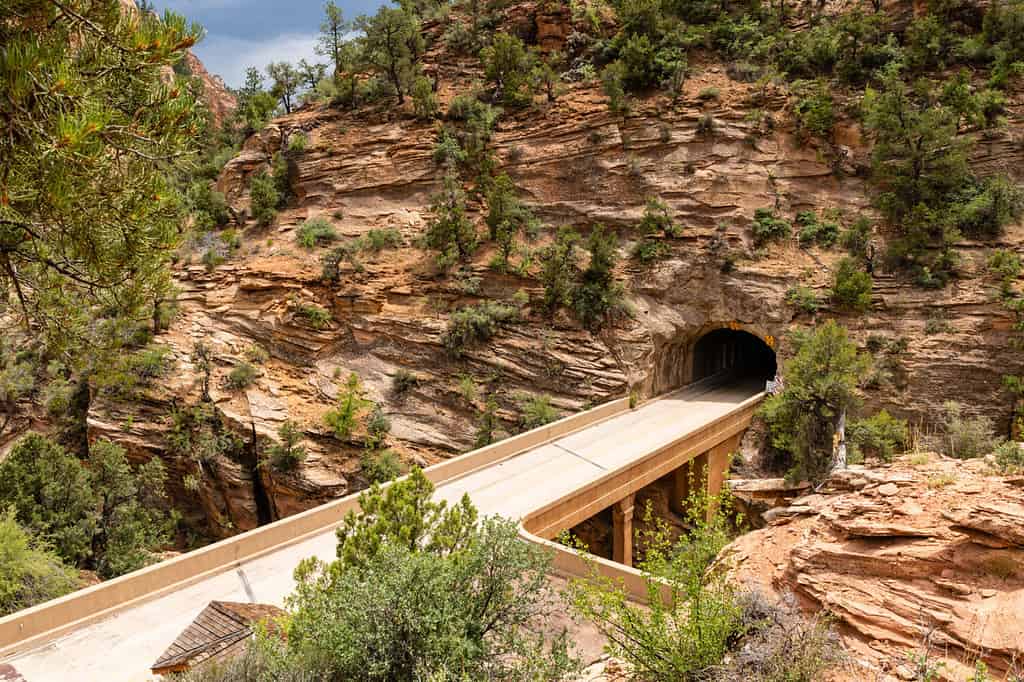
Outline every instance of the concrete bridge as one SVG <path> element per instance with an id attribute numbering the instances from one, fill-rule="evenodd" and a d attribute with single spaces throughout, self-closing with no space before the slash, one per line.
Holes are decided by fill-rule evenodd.
<path id="1" fill-rule="evenodd" d="M 595 565 L 602 573 L 621 579 L 638 600 L 647 596 L 641 574 L 631 567 L 633 494 L 658 479 L 672 477 L 677 500 L 685 498 L 692 472 L 699 472 L 710 493 L 720 490 L 730 454 L 735 450 L 763 395 L 764 380 L 774 374 L 774 361 L 747 339 L 733 339 L 697 354 L 700 377 L 690 368 L 690 385 L 631 409 L 628 399 L 619 399 L 428 468 L 425 473 L 437 486 L 436 496 L 454 502 L 467 493 L 482 514 L 498 514 L 521 521 L 520 532 L 524 540 L 552 548 L 556 573 L 582 576 Z M 347 512 L 358 507 L 355 494 L 181 556 L 0 619 L 0 678 L 36 682 L 55 680 L 126 682 L 150 679 L 149 666 L 211 600 L 280 604 L 293 588 L 292 571 L 301 559 L 314 555 L 329 561 L 335 556 L 335 529 Z M 614 520 L 614 561 L 584 558 L 551 540 L 561 532 L 611 506 Z"/>

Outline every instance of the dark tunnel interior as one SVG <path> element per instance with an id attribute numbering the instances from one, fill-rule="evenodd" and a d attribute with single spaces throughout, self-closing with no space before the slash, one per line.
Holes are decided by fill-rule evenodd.
<path id="1" fill-rule="evenodd" d="M 693 363 L 693 381 L 699 380 L 725 370 L 735 370 L 739 375 L 764 381 L 774 378 L 777 368 L 775 352 L 763 340 L 752 334 L 744 331 L 723 328 L 709 332 L 698 340 L 694 348 Z"/>

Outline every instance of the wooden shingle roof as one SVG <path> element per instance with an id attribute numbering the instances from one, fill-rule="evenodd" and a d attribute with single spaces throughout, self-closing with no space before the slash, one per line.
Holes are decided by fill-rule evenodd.
<path id="1" fill-rule="evenodd" d="M 165 651 L 151 667 L 153 674 L 184 671 L 213 658 L 228 658 L 241 653 L 246 641 L 253 632 L 253 626 L 260 621 L 273 620 L 284 614 L 283 610 L 275 606 L 263 604 L 211 601 Z"/>

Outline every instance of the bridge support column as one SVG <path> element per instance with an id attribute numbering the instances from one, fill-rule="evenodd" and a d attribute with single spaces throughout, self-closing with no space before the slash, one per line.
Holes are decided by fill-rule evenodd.
<path id="1" fill-rule="evenodd" d="M 633 516 L 635 495 L 631 493 L 629 496 L 612 506 L 613 526 L 613 560 L 627 566 L 632 566 L 633 543 L 633 527 L 632 520 Z"/>
<path id="2" fill-rule="evenodd" d="M 708 462 L 707 491 L 709 499 L 709 507 L 706 514 L 709 522 L 717 511 L 717 497 L 721 492 L 728 469 L 730 455 L 738 449 L 741 435 L 738 434 L 721 443 L 707 453 Z"/>
<path id="3" fill-rule="evenodd" d="M 698 490 L 703 487 L 707 474 L 708 459 L 707 453 L 703 453 L 681 466 L 673 472 L 673 484 L 670 508 L 682 516 L 687 516 L 689 498 Z"/>

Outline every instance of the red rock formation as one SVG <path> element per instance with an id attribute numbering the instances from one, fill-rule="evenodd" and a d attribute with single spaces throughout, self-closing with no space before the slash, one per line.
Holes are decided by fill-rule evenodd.
<path id="1" fill-rule="evenodd" d="M 187 69 L 192 76 L 198 78 L 202 83 L 204 95 L 203 100 L 210 110 L 215 127 L 220 127 L 237 106 L 237 100 L 234 94 L 228 89 L 220 75 L 211 75 L 199 58 L 190 51 L 185 54 L 184 62 Z"/>
<path id="2" fill-rule="evenodd" d="M 871 470 L 855 467 L 834 476 L 823 491 L 797 499 L 768 526 L 740 538 L 723 553 L 741 580 L 772 593 L 794 592 L 810 610 L 825 608 L 835 616 L 845 642 L 860 666 L 864 664 L 909 680 L 909 656 L 920 653 L 927 638 L 932 658 L 943 661 L 942 679 L 964 680 L 979 657 L 995 673 L 1004 674 L 1024 659 L 1024 633 L 1020 620 L 1024 610 L 1024 512 L 1020 490 L 1005 479 L 986 474 L 988 464 L 980 460 L 966 462 L 933 456 L 927 464 L 913 466 L 906 457 L 890 467 Z"/>

